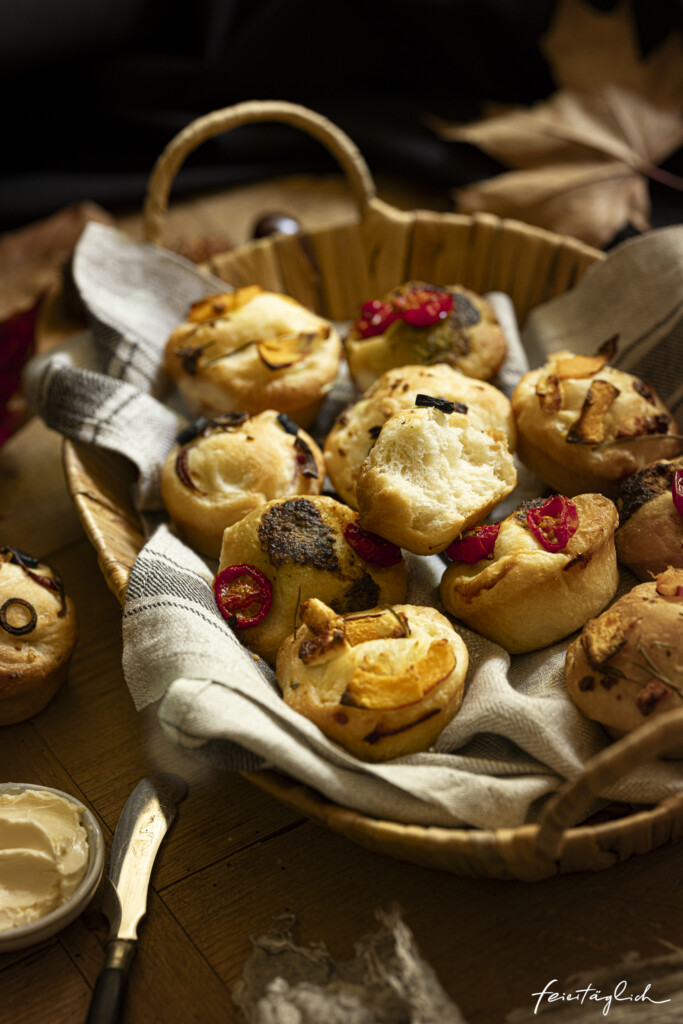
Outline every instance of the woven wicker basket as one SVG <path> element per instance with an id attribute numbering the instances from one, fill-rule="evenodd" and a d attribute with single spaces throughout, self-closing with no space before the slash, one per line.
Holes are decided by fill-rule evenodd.
<path id="1" fill-rule="evenodd" d="M 249 102 L 210 114 L 194 122 L 175 137 L 160 156 L 150 179 L 145 209 L 145 230 L 148 240 L 161 243 L 171 184 L 185 157 L 203 141 L 242 124 L 268 120 L 285 122 L 308 132 L 327 147 L 344 170 L 359 206 L 359 222 L 292 236 L 276 236 L 247 244 L 213 259 L 209 269 L 233 286 L 256 283 L 267 289 L 284 292 L 333 320 L 353 318 L 361 302 L 407 279 L 420 279 L 443 284 L 458 282 L 477 291 L 503 290 L 511 297 L 521 323 L 534 305 L 570 289 L 602 254 L 576 240 L 487 214 L 470 216 L 423 211 L 401 212 L 376 198 L 374 182 L 363 159 L 349 138 L 326 119 L 304 108 L 284 102 Z M 310 788 L 273 772 L 247 773 L 248 778 L 291 808 L 376 851 L 459 874 L 537 880 L 563 872 L 601 869 L 680 838 L 683 830 L 683 794 L 653 807 L 599 824 L 578 826 L 591 802 L 623 774 L 683 741 L 683 710 L 659 718 L 602 752 L 587 765 L 584 774 L 566 786 L 547 804 L 540 824 L 493 830 L 411 826 L 374 819 L 334 804 Z M 130 571 L 145 538 L 129 496 L 133 475 L 131 465 L 118 456 L 66 442 L 64 469 L 83 526 L 98 554 L 99 565 L 111 590 L 123 602 Z"/>

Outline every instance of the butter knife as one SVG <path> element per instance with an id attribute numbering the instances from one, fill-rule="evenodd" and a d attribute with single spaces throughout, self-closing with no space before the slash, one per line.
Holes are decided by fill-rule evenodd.
<path id="1" fill-rule="evenodd" d="M 130 794 L 117 824 L 110 852 L 102 908 L 110 923 L 110 931 L 106 947 L 105 965 L 96 980 L 86 1024 L 113 1024 L 120 1020 L 129 968 L 136 948 L 138 924 L 146 911 L 148 889 L 155 857 L 165 835 L 175 818 L 177 806 L 187 795 L 187 784 L 178 775 L 158 774 L 143 779 Z"/>

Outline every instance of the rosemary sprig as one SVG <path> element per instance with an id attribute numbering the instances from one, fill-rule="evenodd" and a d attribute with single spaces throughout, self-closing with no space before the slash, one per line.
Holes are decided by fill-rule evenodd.
<path id="1" fill-rule="evenodd" d="M 591 446 L 591 451 L 594 451 L 612 446 L 619 445 L 636 441 L 651 441 L 675 439 L 683 442 L 683 435 L 665 434 L 651 434 L 635 435 L 631 437 L 618 438 L 597 444 Z"/>

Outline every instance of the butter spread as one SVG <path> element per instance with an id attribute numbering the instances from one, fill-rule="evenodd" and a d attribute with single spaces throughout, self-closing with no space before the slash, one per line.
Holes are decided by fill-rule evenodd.
<path id="1" fill-rule="evenodd" d="M 83 808 L 55 794 L 41 790 L 28 790 L 0 794 L 0 932 L 37 920 L 64 903 L 75 890 L 85 874 L 89 855 L 87 833 L 81 822 Z"/>

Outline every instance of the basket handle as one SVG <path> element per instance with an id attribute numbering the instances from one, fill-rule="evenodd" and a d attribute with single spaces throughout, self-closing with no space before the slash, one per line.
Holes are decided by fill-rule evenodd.
<path id="1" fill-rule="evenodd" d="M 375 183 L 364 159 L 351 139 L 328 119 L 303 106 L 283 101 L 249 101 L 214 111 L 191 122 L 170 141 L 157 160 L 149 180 L 143 214 L 145 236 L 148 241 L 161 243 L 172 183 L 185 158 L 204 141 L 245 124 L 266 121 L 284 122 L 305 131 L 324 145 L 338 162 L 346 175 L 362 214 L 376 195 Z"/>
<path id="2" fill-rule="evenodd" d="M 586 764 L 584 773 L 575 779 L 564 784 L 547 804 L 543 812 L 535 840 L 536 852 L 545 859 L 556 860 L 560 855 L 564 831 L 582 819 L 595 798 L 625 774 L 683 743 L 683 707 L 645 723 L 633 732 L 599 753 Z"/>

